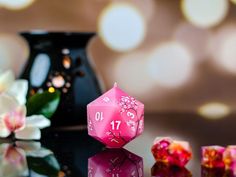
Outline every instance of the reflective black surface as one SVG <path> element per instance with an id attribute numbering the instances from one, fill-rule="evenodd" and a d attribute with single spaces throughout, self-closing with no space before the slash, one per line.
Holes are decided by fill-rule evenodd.
<path id="1" fill-rule="evenodd" d="M 103 145 L 87 135 L 87 131 L 85 130 L 76 131 L 71 129 L 55 130 L 56 129 L 45 130 L 41 141 L 42 146 L 54 152 L 54 156 L 60 166 L 60 170 L 57 176 L 87 177 L 88 175 L 93 176 L 88 166 L 88 162 L 93 163 L 89 167 L 91 167 L 106 170 L 94 174 L 104 174 L 102 176 L 110 175 L 112 177 L 117 177 L 117 172 L 125 166 L 129 166 L 125 169 L 132 169 L 129 171 L 135 175 L 133 176 L 140 176 L 140 171 L 143 171 L 144 177 L 157 176 L 181 177 L 183 176 L 187 177 L 191 175 L 195 177 L 224 177 L 234 175 L 230 172 L 226 172 L 221 169 L 215 169 L 211 170 L 207 169 L 201 169 L 200 162 L 200 147 L 204 145 L 211 145 L 216 144 L 221 145 L 236 144 L 236 134 L 234 133 L 235 121 L 234 116 L 225 118 L 221 120 L 207 120 L 195 114 L 156 114 L 154 115 L 145 115 L 145 130 L 143 134 L 120 150 L 106 150 Z M 193 149 L 194 156 L 190 163 L 186 167 L 186 169 L 170 168 L 164 165 L 156 164 L 150 150 L 153 139 L 157 136 L 171 136 L 177 139 L 189 141 Z M 44 165 L 50 169 L 53 169 L 57 166 L 54 164 L 53 168 L 45 163 L 38 163 L 42 166 Z M 37 166 L 33 160 L 34 164 L 30 165 L 32 161 L 27 163 L 30 168 Z M 143 170 L 141 165 L 137 166 L 137 162 L 143 162 Z M 36 177 L 32 171 L 31 176 Z M 114 169 L 114 173 L 105 173 L 110 172 Z M 120 173 L 119 177 L 123 177 Z M 132 154 L 130 156 L 126 154 Z"/>

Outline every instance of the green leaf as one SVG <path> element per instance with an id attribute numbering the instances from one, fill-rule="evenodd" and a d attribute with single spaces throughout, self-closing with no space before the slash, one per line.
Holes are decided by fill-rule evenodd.
<path id="1" fill-rule="evenodd" d="M 27 102 L 26 107 L 27 105 L 27 116 L 35 115 L 39 114 L 43 115 L 48 118 L 51 118 L 52 116 L 55 112 L 56 111 L 60 101 L 60 92 L 58 91 L 51 93 L 47 91 L 46 91 L 42 93 L 38 93 L 31 97 L 29 99 Z"/>
<path id="2" fill-rule="evenodd" d="M 51 177 L 57 177 L 60 170 L 60 166 L 57 160 L 54 155 L 50 155 L 43 158 L 35 157 L 30 157 L 32 156 L 27 157 L 27 161 L 29 169 L 32 170 L 37 173 L 41 175 L 43 175 Z"/>

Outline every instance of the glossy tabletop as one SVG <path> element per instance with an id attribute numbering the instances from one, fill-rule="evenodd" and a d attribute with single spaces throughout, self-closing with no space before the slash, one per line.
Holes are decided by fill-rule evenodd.
<path id="1" fill-rule="evenodd" d="M 124 149 L 117 149 L 113 150 L 107 149 L 101 144 L 92 138 L 88 136 L 86 130 L 76 130 L 76 127 L 65 130 L 51 129 L 43 132 L 43 137 L 40 142 L 20 142 L 12 143 L 12 140 L 1 140 L 0 156 L 1 160 L 0 165 L 0 176 L 2 175 L 11 177 L 26 176 L 38 177 L 53 176 L 83 177 L 90 176 L 99 177 L 144 176 L 144 177 L 155 176 L 161 177 L 168 176 L 174 177 L 191 176 L 197 177 L 204 176 L 219 177 L 224 175 L 221 170 L 210 172 L 204 171 L 205 176 L 201 174 L 200 157 L 200 148 L 204 145 L 223 145 L 221 146 L 236 144 L 235 123 L 235 118 L 233 115 L 219 120 L 211 120 L 205 119 L 195 114 L 185 114 L 161 114 L 145 115 L 145 130 L 143 134 L 125 146 Z M 181 140 L 189 141 L 193 149 L 194 157 L 185 169 L 170 169 L 164 165 L 160 164 L 156 164 L 150 150 L 153 141 L 156 136 L 169 136 Z M 27 157 L 24 162 L 24 155 Z M 20 170 L 24 171 L 20 175 Z"/>

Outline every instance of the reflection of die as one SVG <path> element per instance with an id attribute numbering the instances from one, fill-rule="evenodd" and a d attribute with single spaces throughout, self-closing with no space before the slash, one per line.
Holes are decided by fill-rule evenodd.
<path id="1" fill-rule="evenodd" d="M 88 131 L 89 135 L 100 141 L 108 147 L 113 148 L 119 148 L 123 146 L 130 141 L 142 133 L 144 128 L 144 105 L 140 102 L 129 96 L 127 94 L 117 87 L 116 83 L 113 88 L 97 99 L 92 102 L 87 106 L 88 126 Z"/>
<path id="2" fill-rule="evenodd" d="M 228 175 L 224 175 L 226 174 L 224 168 L 210 168 L 202 166 L 201 169 L 201 177 L 227 177 L 225 176 L 229 177 L 232 175 L 226 176 Z"/>
<path id="3" fill-rule="evenodd" d="M 182 167 L 172 166 L 165 163 L 160 162 L 156 162 L 153 166 L 151 170 L 152 177 L 192 177 L 192 176 L 191 172 L 186 169 L 187 168 Z"/>
<path id="4" fill-rule="evenodd" d="M 143 162 L 142 158 L 124 149 L 106 149 L 106 150 L 93 156 L 94 157 L 89 158 L 88 163 L 88 177 L 93 177 L 97 176 L 106 177 L 143 177 Z"/>

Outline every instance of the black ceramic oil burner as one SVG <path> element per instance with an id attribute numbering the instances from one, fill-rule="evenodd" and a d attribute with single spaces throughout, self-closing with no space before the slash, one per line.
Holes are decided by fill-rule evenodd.
<path id="1" fill-rule="evenodd" d="M 57 32 L 59 33 L 38 32 L 20 33 L 28 41 L 30 48 L 30 56 L 27 64 L 21 78 L 27 79 L 29 82 L 29 96 L 39 92 L 51 89 L 58 89 L 61 93 L 61 100 L 58 109 L 52 118 L 52 126 L 69 126 L 86 125 L 86 105 L 97 97 L 101 95 L 101 89 L 98 80 L 90 63 L 90 61 L 86 52 L 86 47 L 89 41 L 95 34 L 93 33 L 65 33 Z"/>

